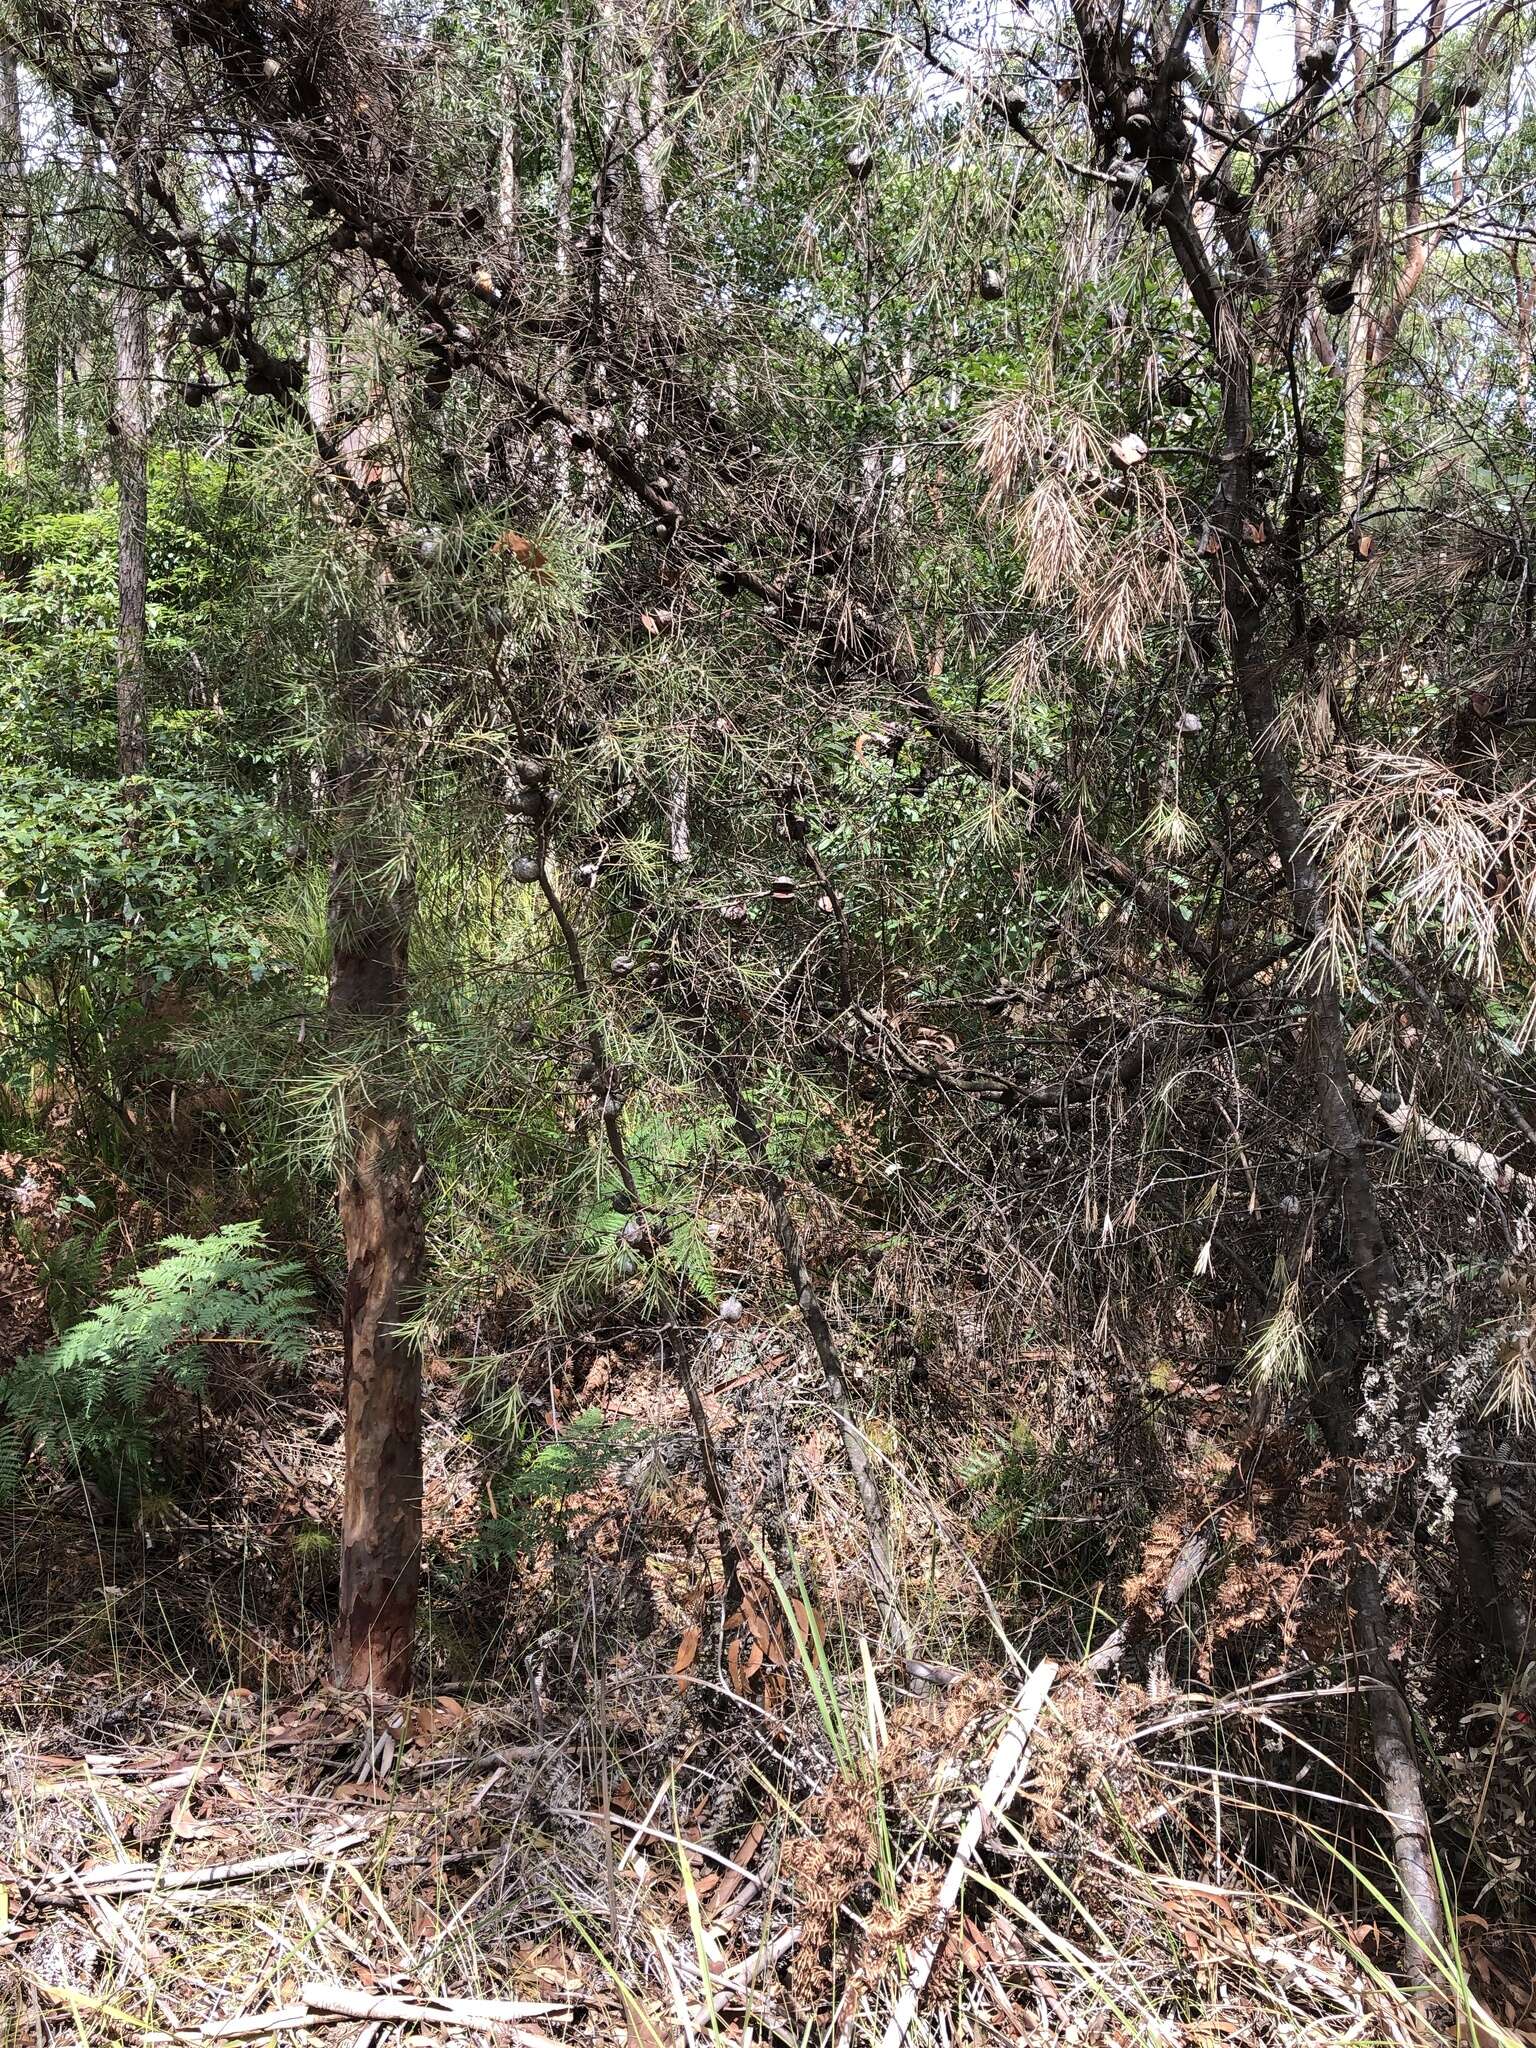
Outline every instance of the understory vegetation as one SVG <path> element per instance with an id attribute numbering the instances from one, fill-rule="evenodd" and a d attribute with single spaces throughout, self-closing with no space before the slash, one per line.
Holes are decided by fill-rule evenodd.
<path id="1" fill-rule="evenodd" d="M 0 2047 L 228 2040 L 672 2044 L 1431 2044 L 1536 2042 L 1536 1052 L 1534 73 L 1522 4 L 1325 0 L 704 6 L 701 0 L 3 0 L 0 66 Z"/>

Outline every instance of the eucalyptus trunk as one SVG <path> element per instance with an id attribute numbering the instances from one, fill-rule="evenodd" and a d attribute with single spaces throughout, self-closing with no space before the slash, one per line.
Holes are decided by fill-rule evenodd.
<path id="1" fill-rule="evenodd" d="M 0 373 L 4 373 L 3 405 L 0 409 L 0 464 L 9 478 L 21 478 L 25 475 L 28 419 L 27 310 L 27 278 L 30 243 L 30 207 L 26 184 L 17 63 L 14 51 L 0 51 L 0 176 L 3 180 L 4 222 L 0 259 L 3 264 L 3 295 L 0 299 Z"/>
<path id="2" fill-rule="evenodd" d="M 147 295 L 125 248 L 118 248 L 113 303 L 113 466 L 118 495 L 117 571 L 118 619 L 116 662 L 117 750 L 119 772 L 125 778 L 143 775 L 149 755 L 146 671 L 148 555 L 148 464 L 150 429 L 150 345 Z M 116 150 L 130 201 L 140 211 L 143 204 L 144 123 L 150 71 L 148 55 L 140 50 L 133 55 L 126 80 Z"/>

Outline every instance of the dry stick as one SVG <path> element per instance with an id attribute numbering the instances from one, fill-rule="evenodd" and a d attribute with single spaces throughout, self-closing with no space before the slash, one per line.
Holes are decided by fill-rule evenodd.
<path id="1" fill-rule="evenodd" d="M 814 1285 L 784 1183 L 769 1160 L 765 1136 L 735 1078 L 723 1049 L 702 1023 L 685 1023 L 704 1067 L 726 1105 L 758 1190 L 769 1207 L 787 1278 L 821 1366 L 831 1404 L 867 1526 L 870 1553 L 875 1572 L 877 1600 L 893 1645 L 904 1660 L 911 1657 L 914 1637 L 902 1611 L 890 1558 L 885 1507 L 860 1435 L 851 1420 L 852 1402 L 825 1308 Z"/>
<path id="2" fill-rule="evenodd" d="M 327 1844 L 192 1869 L 165 1870 L 155 1866 L 110 1867 L 101 1873 L 77 1873 L 71 1887 L 33 1891 L 27 1895 L 29 1900 L 47 1904 L 71 1904 L 77 1900 L 80 1888 L 91 1894 L 114 1896 L 143 1892 L 180 1890 L 240 1881 L 245 1878 L 332 1861 L 369 1839 L 370 1829 L 362 1828 L 349 1831 Z"/>
<path id="3" fill-rule="evenodd" d="M 742 1991 L 769 1968 L 775 1965 L 797 1945 L 803 1933 L 803 1924 L 797 1922 L 781 1932 L 772 1942 L 757 1950 L 741 1964 L 712 1977 L 712 1987 L 717 1993 Z"/>
<path id="4" fill-rule="evenodd" d="M 1204 1570 L 1212 1552 L 1213 1540 L 1209 1532 L 1199 1531 L 1187 1538 L 1176 1557 L 1161 1597 L 1161 1604 L 1166 1614 L 1173 1612 Z M 1122 1622 L 1084 1661 L 1083 1669 L 1096 1674 L 1111 1668 L 1123 1653 L 1128 1637 L 1128 1625 Z"/>
<path id="5" fill-rule="evenodd" d="M 942 1948 L 948 1923 L 987 1830 L 1006 1812 L 1019 1790 L 1032 1734 L 1059 1668 L 1048 1661 L 1037 1667 L 1015 1700 L 979 1799 L 961 1836 L 942 1885 L 929 1929 L 916 1953 L 909 1976 L 881 2042 L 881 2048 L 901 2048 Z"/>
<path id="6" fill-rule="evenodd" d="M 1381 1091 L 1362 1079 L 1354 1078 L 1352 1084 L 1355 1097 L 1399 1137 L 1411 1131 L 1435 1154 L 1470 1170 L 1489 1187 L 1499 1193 L 1521 1194 L 1529 1205 L 1536 1197 L 1536 1179 L 1472 1140 L 1440 1126 L 1401 1098 L 1395 1108 L 1388 1108 Z"/>
<path id="7" fill-rule="evenodd" d="M 206 2022 L 197 2031 L 188 2030 L 186 2038 L 209 2040 L 238 2040 L 257 2037 L 272 2032 L 305 2028 L 328 2023 L 328 2017 L 313 2013 L 307 2006 L 299 2005 Z"/>
<path id="8" fill-rule="evenodd" d="M 432 2022 L 457 2021 L 475 2025 L 492 2025 L 550 2016 L 570 2010 L 568 2003 L 473 1999 L 444 1996 L 418 1999 L 372 1993 L 360 1987 L 310 1983 L 303 1985 L 300 1995 L 305 2005 L 315 2011 L 366 2020 Z"/>

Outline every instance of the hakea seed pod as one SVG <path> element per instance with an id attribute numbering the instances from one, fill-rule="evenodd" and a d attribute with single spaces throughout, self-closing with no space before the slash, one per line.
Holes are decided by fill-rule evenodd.
<path id="1" fill-rule="evenodd" d="M 849 176 L 857 183 L 863 183 L 869 178 L 874 167 L 874 154 L 869 145 L 862 141 L 852 146 L 846 153 L 844 163 Z"/>
<path id="2" fill-rule="evenodd" d="M 525 854 L 516 858 L 512 864 L 512 875 L 517 882 L 524 885 L 536 883 L 540 877 L 540 867 L 537 859 L 530 855 Z"/>

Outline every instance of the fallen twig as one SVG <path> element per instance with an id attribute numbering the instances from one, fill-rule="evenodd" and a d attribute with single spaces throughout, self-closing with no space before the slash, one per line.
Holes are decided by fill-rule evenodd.
<path id="1" fill-rule="evenodd" d="M 367 1840 L 371 1830 L 358 1827 L 323 1844 L 192 1869 L 164 1869 L 156 1865 L 113 1865 L 97 1871 L 74 1872 L 66 1886 L 40 1888 L 28 1893 L 28 1903 L 65 1904 L 74 1902 L 82 1890 L 89 1894 L 115 1896 L 142 1892 L 182 1890 L 239 1881 L 251 1877 L 333 1860 Z"/>
<path id="2" fill-rule="evenodd" d="M 313 2013 L 307 2005 L 297 2005 L 206 2022 L 194 2033 L 189 2029 L 184 2038 L 227 2041 L 258 2037 L 273 2032 L 303 2028 L 324 2022 L 323 2016 Z"/>
<path id="3" fill-rule="evenodd" d="M 1014 1702 L 981 1794 L 961 1836 L 942 1885 L 929 1930 L 916 1951 L 910 1973 L 882 2039 L 881 2048 L 902 2048 L 922 1995 L 940 1953 L 948 1923 L 988 1827 L 1007 1810 L 1019 1788 L 1034 1727 L 1059 1669 L 1048 1661 L 1037 1667 Z"/>
<path id="4" fill-rule="evenodd" d="M 1187 1538 L 1175 1559 L 1161 1597 L 1164 1611 L 1171 1614 L 1201 1574 L 1212 1553 L 1213 1541 L 1209 1530 L 1200 1530 Z M 1084 1669 L 1097 1674 L 1112 1667 L 1123 1653 L 1128 1635 L 1127 1624 L 1121 1623 L 1084 1661 Z"/>
<path id="5" fill-rule="evenodd" d="M 390 1994 L 376 1994 L 355 1986 L 308 1983 L 302 1987 L 300 1998 L 312 2011 L 371 2021 L 454 2022 L 476 2025 L 496 2025 L 549 2016 L 570 2010 L 567 2003 L 449 1997 L 411 1998 Z"/>
<path id="6" fill-rule="evenodd" d="M 1536 1200 L 1536 1179 L 1476 1142 L 1447 1129 L 1397 1095 L 1389 1094 L 1354 1076 L 1351 1083 L 1357 1099 L 1399 1137 L 1411 1131 L 1435 1154 L 1467 1169 L 1494 1191 L 1522 1196 L 1528 1205 Z"/>

